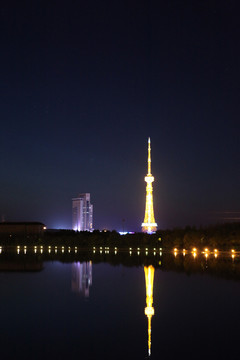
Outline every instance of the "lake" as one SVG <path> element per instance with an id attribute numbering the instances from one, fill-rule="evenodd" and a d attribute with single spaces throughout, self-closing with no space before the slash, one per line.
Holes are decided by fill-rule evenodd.
<path id="1" fill-rule="evenodd" d="M 95 248 L 83 253 L 78 249 L 50 247 L 46 248 L 22 247 L 8 249 L 0 248 L 0 271 L 1 359 L 15 359 L 19 357 L 26 359 L 156 359 L 172 359 L 176 358 L 197 359 L 238 358 L 240 286 L 240 254 L 229 252 L 184 253 L 179 250 L 168 252 L 158 249 L 151 254 L 142 249 L 133 249 L 123 252 L 113 249 L 101 249 Z"/>

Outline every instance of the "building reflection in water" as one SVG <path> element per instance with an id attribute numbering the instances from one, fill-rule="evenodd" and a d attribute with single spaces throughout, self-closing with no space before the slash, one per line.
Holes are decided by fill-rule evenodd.
<path id="1" fill-rule="evenodd" d="M 76 262 L 72 264 L 72 291 L 81 294 L 85 297 L 89 297 L 89 291 L 90 287 L 92 284 L 92 262 L 90 261 L 91 262 L 87 262 L 79 263 L 81 262 Z"/>
<path id="2" fill-rule="evenodd" d="M 144 270 L 145 274 L 146 292 L 146 300 L 145 315 L 147 316 L 148 320 L 148 354 L 150 357 L 151 353 L 151 319 L 154 314 L 154 309 L 152 305 L 153 303 L 153 290 L 154 274 L 155 268 L 151 265 L 147 267 L 145 265 Z"/>

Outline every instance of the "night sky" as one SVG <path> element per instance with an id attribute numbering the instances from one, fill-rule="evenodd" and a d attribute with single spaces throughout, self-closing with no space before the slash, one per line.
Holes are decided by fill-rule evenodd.
<path id="1" fill-rule="evenodd" d="M 1 121 L 0 140 L 1 171 L 0 184 L 0 216 L 7 221 L 42 221 L 50 228 L 71 228 L 71 199 L 83 192 L 90 192 L 94 210 L 94 229 L 121 229 L 125 218 L 125 230 L 140 231 L 145 209 L 145 176 L 147 172 L 147 138 L 151 136 L 152 150 L 152 172 L 155 178 L 153 185 L 155 219 L 161 229 L 179 226 L 209 224 L 240 216 L 240 48 L 239 0 L 201 1 L 101 0 L 5 1 L 1 3 L 0 22 L 1 53 L 0 58 L 0 117 Z"/>

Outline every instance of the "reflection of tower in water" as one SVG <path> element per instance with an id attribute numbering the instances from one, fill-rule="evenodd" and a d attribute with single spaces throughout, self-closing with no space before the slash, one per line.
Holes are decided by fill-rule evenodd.
<path id="1" fill-rule="evenodd" d="M 144 270 L 145 274 L 146 290 L 146 300 L 145 315 L 147 316 L 148 320 L 148 354 L 150 357 L 151 353 L 151 319 L 154 314 L 154 309 L 152 305 L 153 303 L 153 288 L 154 274 L 155 268 L 151 265 L 147 267 L 145 265 Z"/>
<path id="2" fill-rule="evenodd" d="M 72 291 L 84 295 L 84 297 L 89 297 L 89 291 L 90 287 L 92 284 L 92 263 L 91 261 L 89 262 L 83 262 L 85 263 L 76 262 L 72 264 Z"/>

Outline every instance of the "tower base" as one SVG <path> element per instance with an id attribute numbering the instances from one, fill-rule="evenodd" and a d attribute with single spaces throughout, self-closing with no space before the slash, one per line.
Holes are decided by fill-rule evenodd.
<path id="1" fill-rule="evenodd" d="M 155 233 L 157 230 L 157 224 L 155 223 L 142 223 L 142 232 L 150 234 Z"/>

